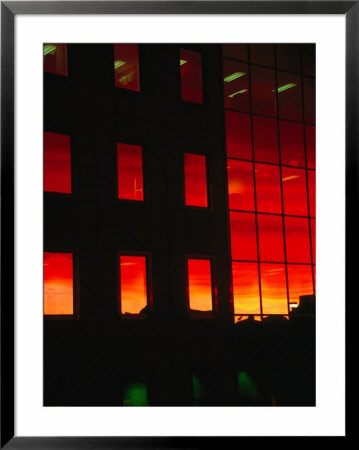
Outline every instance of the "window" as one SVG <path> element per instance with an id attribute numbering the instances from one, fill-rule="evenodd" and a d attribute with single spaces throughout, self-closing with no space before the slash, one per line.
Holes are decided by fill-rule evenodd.
<path id="1" fill-rule="evenodd" d="M 121 143 L 117 143 L 117 148 L 118 183 L 118 198 L 123 199 L 139 201 L 144 201 L 143 174 L 142 147 L 140 146 Z"/>
<path id="2" fill-rule="evenodd" d="M 73 253 L 44 252 L 44 315 L 74 315 L 74 258 Z"/>
<path id="3" fill-rule="evenodd" d="M 202 58 L 199 52 L 182 49 L 180 51 L 180 60 L 181 92 L 181 98 L 186 101 L 200 104 L 203 103 L 202 73 Z"/>
<path id="4" fill-rule="evenodd" d="M 184 173 L 185 195 L 185 206 L 208 207 L 207 183 L 206 162 L 206 156 L 197 154 L 185 153 L 184 156 Z"/>
<path id="5" fill-rule="evenodd" d="M 303 125 L 297 123 L 284 121 L 280 121 L 280 134 L 281 156 L 281 160 L 282 164 L 287 165 L 294 166 L 305 167 L 304 143 L 303 132 Z"/>
<path id="6" fill-rule="evenodd" d="M 68 76 L 67 44 L 44 44 L 43 50 L 44 52 L 44 71 L 47 72 L 63 76 Z"/>
<path id="7" fill-rule="evenodd" d="M 115 86 L 121 88 L 134 91 L 140 91 L 140 78 L 139 67 L 138 44 L 114 44 L 114 64 L 115 82 Z"/>
<path id="8" fill-rule="evenodd" d="M 285 264 L 260 264 L 261 278 L 262 300 L 263 314 L 288 314 L 287 290 L 286 285 Z"/>
<path id="9" fill-rule="evenodd" d="M 308 215 L 307 193 L 306 182 L 306 170 L 283 167 L 282 172 L 283 199 L 284 203 L 284 214 L 306 216 Z"/>
<path id="10" fill-rule="evenodd" d="M 234 158 L 252 160 L 252 147 L 250 115 L 231 111 L 225 111 L 226 129 L 226 135 L 227 157 Z"/>
<path id="11" fill-rule="evenodd" d="M 71 159 L 70 136 L 63 134 L 48 132 L 44 132 L 44 190 L 50 192 L 64 193 L 69 194 L 72 192 L 71 179 Z"/>
<path id="12" fill-rule="evenodd" d="M 272 119 L 265 118 L 258 116 L 253 116 L 253 132 L 254 146 L 255 160 L 258 161 L 269 162 L 278 164 L 279 160 L 278 145 L 277 128 L 277 124 L 276 120 Z"/>
<path id="13" fill-rule="evenodd" d="M 118 254 L 118 312 L 126 317 L 132 317 L 136 318 L 145 316 L 148 312 L 150 303 L 149 301 L 148 272 L 148 256 L 139 256 Z"/>
<path id="14" fill-rule="evenodd" d="M 130 382 L 125 384 L 124 388 L 123 397 L 123 406 L 148 406 L 147 384 L 141 380 Z"/>
<path id="15" fill-rule="evenodd" d="M 239 63 L 235 61 L 223 59 L 223 72 L 224 94 L 225 107 L 228 109 L 247 112 L 249 111 L 249 96 L 248 73 L 248 64 Z"/>
<path id="16" fill-rule="evenodd" d="M 305 295 L 313 295 L 313 287 L 312 270 L 312 266 L 308 265 L 298 265 L 288 264 L 288 279 L 289 291 L 290 305 L 295 307 L 295 305 L 299 305 L 300 296 Z"/>
<path id="17" fill-rule="evenodd" d="M 255 214 L 251 213 L 233 212 L 231 210 L 230 215 L 231 243 L 232 257 L 233 260 L 248 260 L 257 261 L 257 244 L 256 233 Z"/>
<path id="18" fill-rule="evenodd" d="M 232 264 L 233 290 L 234 312 L 235 315 L 252 314 L 260 314 L 260 297 L 259 288 L 258 267 L 258 263 L 248 262 L 238 262 L 234 261 Z"/>
<path id="19" fill-rule="evenodd" d="M 231 210 L 243 210 L 254 211 L 254 199 L 253 176 L 253 164 L 249 162 L 227 159 L 228 182 L 229 202 L 229 206 Z"/>
<path id="20" fill-rule="evenodd" d="M 187 293 L 188 297 L 188 304 L 190 311 L 197 312 L 214 312 L 213 284 L 212 265 L 212 259 L 187 259 L 187 275 L 188 289 Z"/>

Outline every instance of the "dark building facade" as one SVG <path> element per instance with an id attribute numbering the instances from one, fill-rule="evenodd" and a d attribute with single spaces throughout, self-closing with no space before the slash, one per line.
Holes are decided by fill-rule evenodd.
<path id="1" fill-rule="evenodd" d="M 44 292 L 44 406 L 180 406 L 315 405 L 315 205 L 314 110 L 315 74 L 314 45 L 174 45 L 48 44 L 44 46 Z"/>

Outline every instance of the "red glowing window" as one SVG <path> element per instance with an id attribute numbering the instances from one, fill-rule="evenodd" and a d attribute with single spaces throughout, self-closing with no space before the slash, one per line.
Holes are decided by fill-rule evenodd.
<path id="1" fill-rule="evenodd" d="M 282 213 L 281 199 L 280 176 L 279 166 L 264 164 L 255 164 L 256 191 L 257 205 L 257 210 L 261 212 L 276 213 Z"/>
<path id="2" fill-rule="evenodd" d="M 207 185 L 206 164 L 206 156 L 204 155 L 185 153 L 184 156 L 184 170 L 185 192 L 185 202 L 186 206 L 208 207 Z"/>
<path id="3" fill-rule="evenodd" d="M 278 146 L 277 121 L 273 119 L 270 119 L 257 116 L 253 116 L 253 128 L 254 150 L 254 157 L 256 161 L 261 161 L 265 162 L 278 163 L 279 159 Z"/>
<path id="4" fill-rule="evenodd" d="M 63 76 L 68 76 L 68 67 L 67 48 L 67 44 L 44 44 L 43 48 L 44 54 L 44 71 L 47 72 Z"/>
<path id="5" fill-rule="evenodd" d="M 288 314 L 288 306 L 286 282 L 285 265 L 281 264 L 268 264 L 264 263 L 260 265 L 261 275 L 262 304 L 263 314 Z"/>
<path id="6" fill-rule="evenodd" d="M 253 164 L 248 162 L 239 161 L 230 159 L 227 159 L 228 181 L 229 203 L 229 208 L 237 210 L 245 210 L 254 211 L 254 199 L 253 176 Z"/>
<path id="7" fill-rule="evenodd" d="M 114 62 L 115 84 L 116 87 L 122 88 L 135 91 L 140 91 L 140 78 L 139 67 L 138 44 L 114 44 Z"/>
<path id="8" fill-rule="evenodd" d="M 307 160 L 307 167 L 315 169 L 316 165 L 315 156 L 316 152 L 315 131 L 315 126 L 307 125 L 305 126 L 306 138 Z"/>
<path id="9" fill-rule="evenodd" d="M 305 122 L 315 124 L 315 79 L 311 78 L 306 78 L 305 76 L 304 81 L 304 118 Z"/>
<path id="10" fill-rule="evenodd" d="M 235 158 L 251 160 L 252 156 L 251 129 L 250 115 L 231 111 L 225 111 L 226 127 L 226 136 L 227 156 Z"/>
<path id="11" fill-rule="evenodd" d="M 188 259 L 187 262 L 188 284 L 188 295 L 189 309 L 193 311 L 209 312 L 213 312 L 213 298 L 212 275 L 211 259 Z"/>
<path id="12" fill-rule="evenodd" d="M 186 101 L 203 104 L 202 70 L 202 55 L 198 52 L 182 49 L 180 51 L 180 64 L 181 86 L 181 98 Z"/>
<path id="13" fill-rule="evenodd" d="M 310 216 L 315 218 L 316 214 L 316 186 L 315 182 L 316 178 L 315 171 L 309 170 L 307 171 L 308 175 L 308 180 L 309 198 Z"/>
<path id="14" fill-rule="evenodd" d="M 283 167 L 282 170 L 283 199 L 284 203 L 284 214 L 295 215 L 308 216 L 307 192 L 306 185 L 306 174 L 304 169 L 298 169 Z"/>
<path id="15" fill-rule="evenodd" d="M 71 159 L 70 136 L 62 134 L 49 132 L 44 132 L 44 190 L 46 191 L 70 194 L 72 190 L 71 187 Z"/>
<path id="16" fill-rule="evenodd" d="M 298 124 L 293 122 L 280 121 L 280 136 L 281 156 L 281 160 L 282 164 L 287 165 L 294 166 L 305 167 L 304 141 L 303 134 L 303 128 L 302 124 Z"/>
<path id="17" fill-rule="evenodd" d="M 225 108 L 240 111 L 249 112 L 249 97 L 248 74 L 248 65 L 246 64 L 224 59 L 223 62 L 223 74 L 224 92 Z"/>
<path id="18" fill-rule="evenodd" d="M 232 255 L 232 260 L 248 260 L 257 261 L 257 242 L 256 233 L 255 214 L 249 213 L 230 212 L 231 245 Z"/>
<path id="19" fill-rule="evenodd" d="M 287 261 L 291 263 L 311 263 L 310 243 L 309 236 L 309 228 L 308 219 L 303 218 L 285 217 L 285 237 L 286 243 Z"/>
<path id="20" fill-rule="evenodd" d="M 147 256 L 118 255 L 118 310 L 120 314 L 129 316 L 133 315 L 138 316 L 147 312 L 148 302 L 147 269 Z"/>
<path id="21" fill-rule="evenodd" d="M 223 44 L 222 47 L 222 52 L 224 57 L 226 57 L 239 60 L 247 61 L 248 57 L 247 44 Z"/>
<path id="22" fill-rule="evenodd" d="M 301 79 L 299 76 L 282 72 L 278 72 L 278 85 L 277 89 L 278 97 L 278 109 L 279 117 L 285 119 L 289 119 L 293 120 L 302 121 L 303 117 L 302 110 Z"/>
<path id="23" fill-rule="evenodd" d="M 270 262 L 284 262 L 284 251 L 283 234 L 282 217 L 280 216 L 258 214 L 257 218 L 258 222 L 258 230 L 259 248 L 260 260 Z"/>
<path id="24" fill-rule="evenodd" d="M 44 315 L 74 315 L 74 300 L 73 253 L 66 253 L 44 252 Z"/>
<path id="25" fill-rule="evenodd" d="M 313 260 L 313 264 L 315 264 L 316 260 L 316 223 L 315 219 L 310 219 L 311 227 L 311 232 L 312 248 Z"/>
<path id="26" fill-rule="evenodd" d="M 275 81 L 274 70 L 264 68 L 256 66 L 252 66 L 251 76 L 252 84 L 251 88 L 252 90 L 252 110 L 254 114 L 262 114 L 270 116 L 276 116 L 277 113 L 276 108 Z"/>
<path id="27" fill-rule="evenodd" d="M 140 146 L 118 143 L 117 148 L 118 182 L 118 198 L 131 200 L 142 201 L 144 200 L 143 178 L 142 151 L 142 147 Z"/>
<path id="28" fill-rule="evenodd" d="M 303 295 L 313 295 L 313 289 L 312 266 L 308 265 L 299 265 L 287 264 L 288 273 L 288 277 L 289 293 L 290 303 L 299 305 L 299 297 Z"/>
<path id="29" fill-rule="evenodd" d="M 252 263 L 232 262 L 233 288 L 234 314 L 260 314 L 260 299 L 259 288 L 258 265 L 257 263 Z"/>

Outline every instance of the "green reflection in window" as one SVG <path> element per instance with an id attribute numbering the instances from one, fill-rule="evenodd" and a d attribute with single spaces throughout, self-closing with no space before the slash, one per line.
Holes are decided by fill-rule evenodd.
<path id="1" fill-rule="evenodd" d="M 147 388 L 145 382 L 134 382 L 129 384 L 125 387 L 123 399 L 123 406 L 148 406 L 147 392 Z"/>
<path id="2" fill-rule="evenodd" d="M 258 397 L 258 390 L 254 383 L 246 372 L 240 372 L 238 375 L 238 382 L 239 392 L 241 396 L 244 396 L 256 398 Z"/>

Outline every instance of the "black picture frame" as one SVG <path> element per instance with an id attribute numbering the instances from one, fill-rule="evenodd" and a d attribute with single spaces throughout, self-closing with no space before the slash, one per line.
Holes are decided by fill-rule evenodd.
<path id="1" fill-rule="evenodd" d="M 194 438 L 182 437 L 24 437 L 14 436 L 14 226 L 14 50 L 15 16 L 19 14 L 300 14 L 345 15 L 346 25 L 346 297 L 356 292 L 354 285 L 356 267 L 353 263 L 358 241 L 358 220 L 355 209 L 358 203 L 359 107 L 359 1 L 112 1 L 107 2 L 67 1 L 2 1 L 1 6 L 1 217 L 1 413 L 1 448 L 12 449 L 29 448 L 33 449 L 118 448 L 201 448 L 207 446 L 221 446 L 233 445 L 233 438 L 216 438 L 198 437 Z"/>

